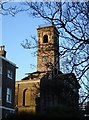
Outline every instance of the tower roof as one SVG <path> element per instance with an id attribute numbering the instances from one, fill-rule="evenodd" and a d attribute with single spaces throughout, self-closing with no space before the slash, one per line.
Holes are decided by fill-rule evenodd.
<path id="1" fill-rule="evenodd" d="M 58 34 L 59 32 L 56 26 L 52 24 L 48 23 L 50 24 L 42 24 L 38 26 L 37 30 L 44 28 L 50 27 L 54 27 Z"/>

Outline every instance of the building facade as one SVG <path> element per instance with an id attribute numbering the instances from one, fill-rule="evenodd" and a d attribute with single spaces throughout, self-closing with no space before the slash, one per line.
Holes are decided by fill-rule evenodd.
<path id="1" fill-rule="evenodd" d="M 6 51 L 4 50 L 4 46 L 0 46 L 0 119 L 2 119 L 2 118 L 7 116 L 9 114 L 15 111 L 14 109 L 14 105 L 15 91 L 15 79 L 16 69 L 16 65 L 8 60 L 7 58 L 6 60 Z"/>
<path id="2" fill-rule="evenodd" d="M 64 75 L 64 79 L 66 75 L 60 72 L 59 59 L 59 33 L 57 29 L 54 25 L 49 25 L 51 26 L 41 26 L 37 29 L 38 33 L 38 43 L 37 60 L 37 71 L 32 73 L 29 73 L 26 77 L 19 81 L 16 81 L 15 102 L 15 107 L 18 112 L 24 111 L 27 112 L 36 112 L 40 110 L 42 110 L 42 111 L 49 106 L 54 106 L 54 104 L 58 105 L 59 103 L 59 102 L 56 101 L 64 101 L 62 100 L 67 99 L 67 96 L 63 97 L 65 98 L 60 97 L 60 95 L 58 92 L 60 92 L 62 95 L 61 90 L 62 89 L 57 89 L 61 91 L 56 91 L 58 93 L 56 93 L 55 97 L 54 95 L 56 88 L 56 87 L 52 89 L 51 88 L 57 84 L 57 88 L 60 88 L 60 85 L 64 90 L 64 84 L 68 83 L 67 81 L 69 81 L 67 77 L 64 81 L 60 76 Z M 79 85 L 75 86 L 74 84 L 75 88 L 77 89 L 77 93 L 75 94 L 79 95 L 78 94 Z M 74 79 L 71 78 L 71 81 L 77 81 L 76 78 Z M 48 85 L 45 83 L 49 83 L 49 88 L 46 89 L 46 88 Z M 77 100 L 76 103 L 78 102 L 78 97 L 75 99 Z M 49 75 L 50 79 L 46 77 Z M 69 87 L 69 91 L 71 89 L 73 88 Z M 64 82 L 66 79 L 66 83 L 64 83 Z M 79 104 L 76 104 L 77 108 L 78 107 L 77 105 Z M 69 86 L 73 86 L 73 85 L 69 85 Z M 51 98 L 51 102 L 50 100 Z M 68 102 L 67 100 L 66 102 Z M 46 81 L 48 82 L 45 82 Z M 50 96 L 52 97 L 49 97 Z M 61 104 L 61 102 L 60 103 Z"/>
<path id="3" fill-rule="evenodd" d="M 40 88 L 39 89 L 40 85 L 39 86 L 40 82 L 41 73 L 37 72 L 34 73 L 32 73 L 26 77 L 19 81 L 16 81 L 15 92 L 15 108 L 17 112 L 23 112 L 21 111 L 30 112 L 36 112 L 37 108 L 37 98 L 39 98 Z"/>

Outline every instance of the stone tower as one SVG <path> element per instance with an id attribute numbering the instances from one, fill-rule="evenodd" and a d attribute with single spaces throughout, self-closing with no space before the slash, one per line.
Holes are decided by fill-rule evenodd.
<path id="1" fill-rule="evenodd" d="M 55 73 L 57 73 L 59 68 L 59 33 L 55 26 L 51 25 L 52 26 L 48 26 L 40 27 L 37 29 L 38 33 L 38 48 L 37 63 L 37 71 L 46 72 L 50 71 L 54 69 L 55 71 Z"/>

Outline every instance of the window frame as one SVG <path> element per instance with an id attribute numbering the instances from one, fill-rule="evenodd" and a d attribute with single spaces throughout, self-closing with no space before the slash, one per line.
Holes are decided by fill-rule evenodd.
<path id="1" fill-rule="evenodd" d="M 7 71 L 7 77 L 11 79 L 13 79 L 13 75 L 11 70 L 9 68 Z"/>
<path id="2" fill-rule="evenodd" d="M 12 89 L 11 88 L 7 88 L 6 93 L 6 102 L 8 103 L 12 103 Z"/>
<path id="3" fill-rule="evenodd" d="M 2 74 L 2 66 L 0 66 L 0 74 Z"/>
<path id="4" fill-rule="evenodd" d="M 0 85 L 0 101 L 2 98 L 2 87 Z"/>

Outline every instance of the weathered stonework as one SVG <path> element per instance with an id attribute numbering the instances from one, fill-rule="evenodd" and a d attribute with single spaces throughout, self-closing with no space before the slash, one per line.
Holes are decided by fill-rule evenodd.
<path id="1" fill-rule="evenodd" d="M 16 97 L 17 95 L 18 100 L 16 104 L 18 106 L 18 110 L 19 112 L 22 111 L 35 112 L 36 110 L 36 98 L 39 92 L 36 92 L 40 90 L 36 90 L 40 88 L 38 88 L 39 86 L 39 80 L 34 81 L 30 81 L 26 80 L 25 81 L 21 81 L 20 83 L 20 81 L 16 83 L 17 92 Z"/>
<path id="2" fill-rule="evenodd" d="M 40 94 L 40 77 L 41 77 L 43 73 L 41 74 L 40 75 L 37 71 L 37 73 L 32 73 L 30 77 L 30 74 L 28 77 L 24 78 L 22 79 L 24 80 L 18 81 L 16 82 L 15 91 L 15 109 L 20 112 L 24 111 L 27 112 L 36 112 L 38 108 L 39 101 L 38 101 Z"/>
<path id="3" fill-rule="evenodd" d="M 49 63 L 47 64 L 51 63 L 53 67 L 56 67 L 54 68 L 59 69 L 59 34 L 57 30 L 54 26 L 49 26 L 47 27 L 42 27 L 37 29 L 38 31 L 38 48 L 37 63 L 37 71 L 43 71 L 47 72 L 53 69 L 49 69 L 51 68 L 46 66 L 48 65 L 45 64 Z M 44 60 L 43 62 L 43 57 L 46 57 L 46 61 Z"/>

